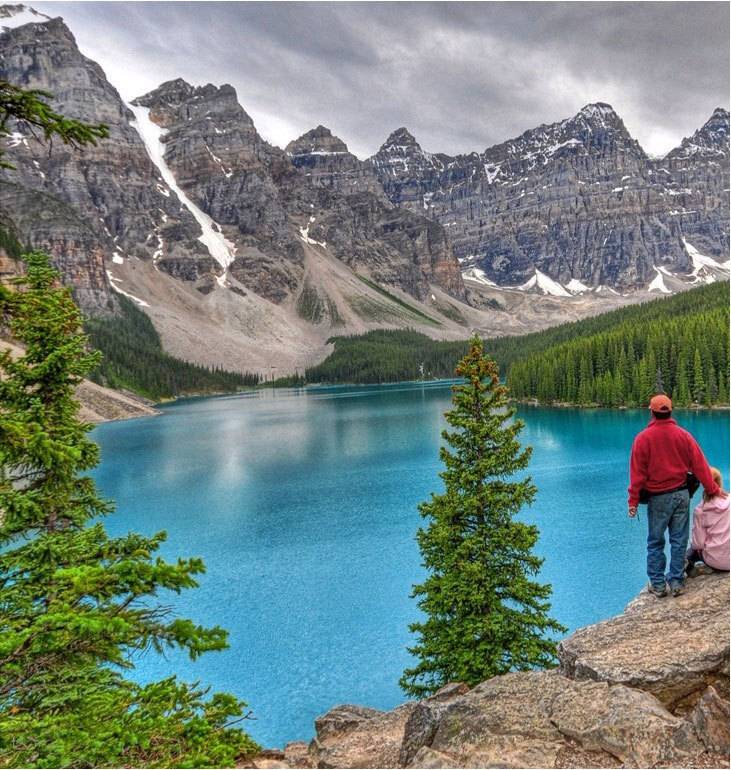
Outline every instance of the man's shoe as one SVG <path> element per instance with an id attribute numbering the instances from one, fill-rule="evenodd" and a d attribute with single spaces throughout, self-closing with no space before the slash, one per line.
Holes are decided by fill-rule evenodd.
<path id="1" fill-rule="evenodd" d="M 673 597 L 677 597 L 681 595 L 685 592 L 685 586 L 681 583 L 672 583 L 670 587 L 671 593 Z"/>
<path id="2" fill-rule="evenodd" d="M 688 561 L 686 563 L 685 573 L 688 578 L 694 578 L 701 574 L 698 568 L 695 563 L 692 563 Z"/>
<path id="3" fill-rule="evenodd" d="M 667 594 L 667 588 L 665 583 L 660 587 L 652 585 L 654 584 L 649 583 L 647 589 L 649 593 L 659 598 L 665 597 Z"/>

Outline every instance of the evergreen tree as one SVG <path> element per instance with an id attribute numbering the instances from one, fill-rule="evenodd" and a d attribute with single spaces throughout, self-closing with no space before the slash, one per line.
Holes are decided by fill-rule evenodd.
<path id="1" fill-rule="evenodd" d="M 410 626 L 419 639 L 410 651 L 419 659 L 415 666 L 405 671 L 399 683 L 407 693 L 417 696 L 429 695 L 450 681 L 460 681 L 472 686 L 492 676 L 510 671 L 552 666 L 555 660 L 555 643 L 547 634 L 565 629 L 548 615 L 551 587 L 534 581 L 543 561 L 531 552 L 538 538 L 537 527 L 513 520 L 516 514 L 535 497 L 536 490 L 529 477 L 513 481 L 514 475 L 527 467 L 531 450 L 521 448 L 518 437 L 523 425 L 507 405 L 507 389 L 499 383 L 497 363 L 484 354 L 482 342 L 474 336 L 469 351 L 456 368 L 465 383 L 454 387 L 453 409 L 445 415 L 451 429 L 442 433 L 447 445 L 441 449 L 445 490 L 420 505 L 420 514 L 430 522 L 416 536 L 429 575 L 423 583 L 414 587 L 413 594 L 427 618 Z"/>
<path id="2" fill-rule="evenodd" d="M 725 405 L 729 403 L 729 395 L 728 391 L 727 380 L 722 369 L 719 369 L 718 374 L 718 383 L 717 387 L 718 397 L 718 403 Z"/>
<path id="3" fill-rule="evenodd" d="M 657 368 L 655 374 L 654 392 L 657 394 L 665 394 L 665 389 L 664 380 L 661 368 Z"/>
<path id="4" fill-rule="evenodd" d="M 154 599 L 161 590 L 177 592 L 196 586 L 195 576 L 205 569 L 200 559 L 180 559 L 171 564 L 156 555 L 165 533 L 148 538 L 134 533 L 110 539 L 98 518 L 111 512 L 111 505 L 98 497 L 92 478 L 83 475 L 98 463 L 98 448 L 86 435 L 91 426 L 80 422 L 73 388 L 97 363 L 97 354 L 88 352 L 79 311 L 43 253 L 26 254 L 27 270 L 20 292 L 0 287 L 0 313 L 9 333 L 26 351 L 16 358 L 8 350 L 0 354 L 0 657 L 0 765 L 8 767 L 199 766 L 232 765 L 239 756 L 255 750 L 255 743 L 231 724 L 244 717 L 245 705 L 226 693 L 207 697 L 205 689 L 180 683 L 174 677 L 143 686 L 126 679 L 122 672 L 133 667 L 133 655 L 149 649 L 180 648 L 195 658 L 206 651 L 226 648 L 226 633 L 220 628 L 203 628 L 186 619 L 174 618 Z"/>
<path id="5" fill-rule="evenodd" d="M 703 403 L 706 391 L 706 387 L 705 378 L 703 372 L 702 358 L 698 347 L 696 347 L 694 355 L 693 376 L 693 384 L 692 393 L 693 401 L 698 404 Z"/>

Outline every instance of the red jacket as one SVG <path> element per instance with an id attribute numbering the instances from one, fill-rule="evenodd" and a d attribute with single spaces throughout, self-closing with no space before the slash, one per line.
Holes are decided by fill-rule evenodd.
<path id="1" fill-rule="evenodd" d="M 640 490 L 644 488 L 653 494 L 674 489 L 685 483 L 687 471 L 693 472 L 708 493 L 715 496 L 721 489 L 712 478 L 710 469 L 701 449 L 690 433 L 678 426 L 673 418 L 658 420 L 653 418 L 645 429 L 636 436 L 632 448 L 630 463 L 629 506 L 636 506 L 639 502 Z"/>

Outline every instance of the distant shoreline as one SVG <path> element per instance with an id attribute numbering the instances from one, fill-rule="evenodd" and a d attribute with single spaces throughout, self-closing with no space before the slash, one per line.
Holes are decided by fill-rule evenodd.
<path id="1" fill-rule="evenodd" d="M 144 399 L 145 403 L 156 411 L 152 414 L 138 414 L 102 420 L 96 424 L 126 420 L 164 414 L 157 408 L 192 400 L 240 396 L 267 390 L 275 391 L 290 390 L 314 390 L 339 387 L 363 387 L 372 388 L 411 385 L 455 385 L 462 381 L 457 378 L 450 379 L 408 380 L 378 383 L 337 382 L 331 383 L 308 383 L 300 385 L 278 385 L 271 383 L 257 385 L 244 390 L 209 393 L 193 393 L 164 399 L 154 402 Z M 570 409 L 583 410 L 597 410 L 622 412 L 636 410 L 647 410 L 644 406 L 608 406 L 580 404 L 563 402 L 543 403 L 533 399 L 509 399 L 513 405 L 547 409 L 566 410 Z M 698 405 L 674 408 L 676 412 L 728 412 L 731 407 L 727 404 L 710 406 Z M 129 398 L 129 391 L 116 391 Z"/>

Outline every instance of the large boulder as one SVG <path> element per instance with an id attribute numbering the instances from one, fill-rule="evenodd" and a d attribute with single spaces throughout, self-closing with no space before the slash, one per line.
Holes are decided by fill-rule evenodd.
<path id="1" fill-rule="evenodd" d="M 644 590 L 620 615 L 577 631 L 559 645 L 560 670 L 564 675 L 577 680 L 593 680 L 625 685 L 650 692 L 673 711 L 684 711 L 691 707 L 709 685 L 714 686 L 722 696 L 728 698 L 729 644 L 729 579 L 727 573 L 717 573 L 688 580 L 686 593 L 679 597 L 658 599 Z"/>
<path id="2" fill-rule="evenodd" d="M 455 698 L 437 714 L 437 725 L 427 746 L 418 747 L 407 726 L 403 741 L 412 753 L 411 766 L 418 767 L 423 760 L 441 762 L 442 766 L 528 768 L 555 767 L 566 753 L 579 748 L 584 754 L 593 753 L 604 766 L 618 760 L 625 766 L 651 767 L 657 763 L 682 765 L 705 750 L 688 720 L 673 715 L 652 695 L 620 685 L 573 681 L 554 671 L 515 673 L 496 677 L 481 684 L 465 695 Z"/>
<path id="3" fill-rule="evenodd" d="M 404 734 L 404 728 L 415 704 L 408 703 L 390 712 L 384 712 L 352 705 L 338 706 L 315 721 L 316 735 L 309 746 L 309 754 L 312 765 L 319 768 L 387 768 L 399 766 L 399 754 Z"/>
<path id="4" fill-rule="evenodd" d="M 451 683 L 442 688 L 432 696 L 417 703 L 410 715 L 405 726 L 404 736 L 400 751 L 399 760 L 401 766 L 409 766 L 413 760 L 417 761 L 416 767 L 424 767 L 424 762 L 435 761 L 433 757 L 420 753 L 421 748 L 430 745 L 438 726 L 441 716 L 451 703 L 461 696 L 470 691 L 466 685 L 459 683 Z"/>
<path id="5" fill-rule="evenodd" d="M 690 716 L 692 722 L 700 739 L 708 751 L 728 758 L 730 749 L 729 742 L 729 703 L 721 698 L 713 687 L 709 687 L 700 699 Z"/>

